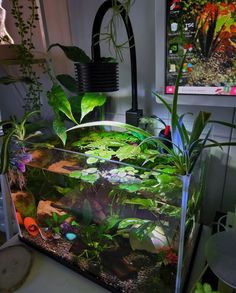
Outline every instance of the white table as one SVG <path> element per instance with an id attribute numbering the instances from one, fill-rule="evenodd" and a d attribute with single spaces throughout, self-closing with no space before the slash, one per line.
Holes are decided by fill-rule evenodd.
<path id="1" fill-rule="evenodd" d="M 33 252 L 33 264 L 30 273 L 25 282 L 21 287 L 21 288 L 13 292 L 20 293 L 82 293 L 104 293 L 111 292 L 84 277 L 47 256 L 31 248 Z M 18 238 L 18 236 L 14 236 L 14 237 L 4 244 L 1 248 L 8 246 L 22 243 Z"/>

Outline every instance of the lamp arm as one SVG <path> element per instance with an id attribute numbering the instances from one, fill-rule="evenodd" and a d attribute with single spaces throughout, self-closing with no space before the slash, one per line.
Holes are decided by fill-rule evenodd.
<path id="1" fill-rule="evenodd" d="M 125 26 L 128 37 L 130 53 L 131 71 L 132 96 L 132 111 L 137 113 L 138 109 L 137 88 L 137 71 L 136 56 L 135 43 L 133 31 L 130 19 L 124 6 L 120 13 Z M 97 12 L 93 23 L 92 34 L 92 45 L 91 49 L 92 55 L 92 59 L 95 61 L 99 61 L 100 57 L 101 59 L 100 52 L 100 35 L 101 25 L 104 17 L 107 11 L 112 8 L 113 0 L 106 0 L 100 7 Z M 119 1 L 118 4 L 122 6 L 122 5 Z"/>

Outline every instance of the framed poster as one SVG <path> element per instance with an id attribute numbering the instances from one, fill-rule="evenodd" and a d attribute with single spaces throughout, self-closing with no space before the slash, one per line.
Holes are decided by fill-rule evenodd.
<path id="1" fill-rule="evenodd" d="M 180 82 L 179 93 L 184 94 L 221 95 L 236 96 L 236 0 L 211 0 L 167 0 L 167 6 L 166 39 L 166 60 L 165 83 L 165 94 L 173 94 L 176 77 L 184 54 L 186 53 L 186 57 L 182 71 L 182 77 Z"/>

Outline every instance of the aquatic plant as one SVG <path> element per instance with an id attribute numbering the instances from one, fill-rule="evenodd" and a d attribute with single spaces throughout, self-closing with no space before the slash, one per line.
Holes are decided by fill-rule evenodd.
<path id="1" fill-rule="evenodd" d="M 100 256 L 102 252 L 115 246 L 115 238 L 114 240 L 115 235 L 112 235 L 110 230 L 112 225 L 108 225 L 110 224 L 105 222 L 98 226 L 94 224 L 80 226 L 80 238 L 82 242 L 85 246 L 85 250 L 84 248 L 83 251 L 79 256 L 81 257 L 85 257 L 88 259 L 100 262 L 101 260 Z"/>
<path id="2" fill-rule="evenodd" d="M 51 228 L 54 233 L 59 234 L 60 232 L 61 227 L 60 226 L 69 216 L 68 214 L 60 215 L 59 215 L 55 212 L 53 212 L 52 215 L 52 217 L 48 218 L 45 219 L 46 224 Z"/>
<path id="3" fill-rule="evenodd" d="M 5 127 L 3 126 L 10 128 L 6 132 L 3 138 L 3 141 L 1 151 L 1 155 L 0 174 L 4 174 L 8 171 L 10 159 L 10 145 L 11 141 L 15 140 L 17 142 L 18 146 L 18 155 L 21 157 L 18 163 L 13 158 L 13 166 L 17 164 L 18 164 L 19 170 L 20 167 L 23 171 L 24 169 L 23 163 L 24 165 L 30 158 L 26 153 L 24 147 L 24 142 L 36 136 L 41 135 L 41 134 L 40 130 L 30 134 L 27 134 L 26 124 L 29 118 L 34 115 L 39 113 L 39 111 L 35 111 L 25 114 L 24 116 L 20 122 L 18 122 L 14 116 L 11 120 L 5 121 L 0 122 L 0 127 Z M 19 165 L 21 163 L 21 168 Z"/>

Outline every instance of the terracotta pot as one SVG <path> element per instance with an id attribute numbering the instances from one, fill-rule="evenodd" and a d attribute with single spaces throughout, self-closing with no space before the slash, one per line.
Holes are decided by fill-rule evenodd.
<path id="1" fill-rule="evenodd" d="M 0 45 L 0 60 L 14 60 L 18 59 L 17 54 L 18 50 L 18 46 L 20 45 L 11 44 L 13 45 L 8 45 L 2 44 L 4 45 Z"/>

